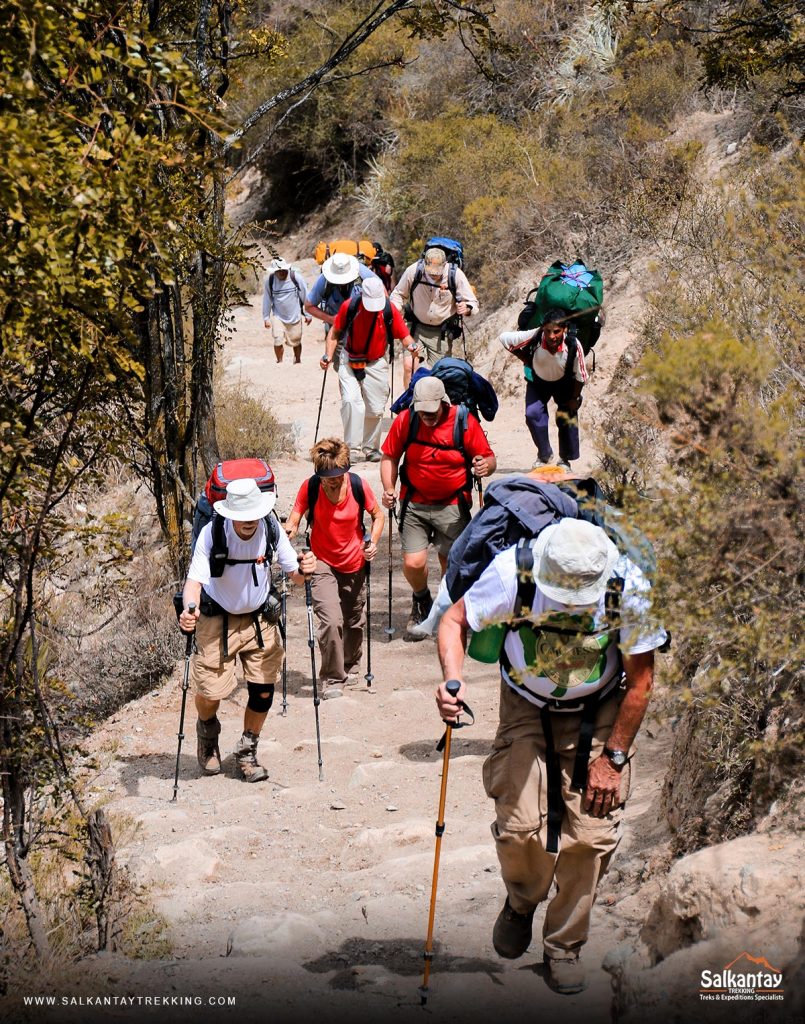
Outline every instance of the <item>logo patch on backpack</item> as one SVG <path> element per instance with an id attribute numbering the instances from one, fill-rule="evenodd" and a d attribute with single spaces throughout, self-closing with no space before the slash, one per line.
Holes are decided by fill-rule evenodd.
<path id="1" fill-rule="evenodd" d="M 589 685 L 594 688 L 600 682 L 606 667 L 608 649 L 613 639 L 610 633 L 592 633 L 593 619 L 591 615 L 581 616 L 558 615 L 549 617 L 550 629 L 540 629 L 526 624 L 520 627 L 518 634 L 522 642 L 528 674 L 548 678 L 556 687 L 550 696 L 561 699 L 569 689 L 582 685 Z"/>

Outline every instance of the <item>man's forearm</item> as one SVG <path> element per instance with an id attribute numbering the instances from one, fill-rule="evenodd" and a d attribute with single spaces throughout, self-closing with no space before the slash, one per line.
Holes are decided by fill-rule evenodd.
<path id="1" fill-rule="evenodd" d="M 464 603 L 463 598 L 448 609 L 442 618 L 439 627 L 437 642 L 439 658 L 444 680 L 455 679 L 462 679 L 463 666 L 465 658 L 465 650 L 468 628 L 465 615 Z"/>
<path id="2" fill-rule="evenodd" d="M 200 603 L 200 598 L 202 586 L 199 582 L 188 578 L 183 589 L 183 602 L 184 608 L 188 608 L 191 603 L 198 607 Z"/>
<path id="3" fill-rule="evenodd" d="M 306 313 L 312 317 L 320 320 L 329 325 L 332 325 L 334 318 L 319 307 L 308 302 L 305 302 L 304 308 Z"/>
<path id="4" fill-rule="evenodd" d="M 619 708 L 606 745 L 611 749 L 628 751 L 636 737 L 645 715 L 648 705 L 653 684 L 654 662 L 654 651 L 633 655 L 624 655 L 624 667 L 626 676 L 627 690 Z"/>

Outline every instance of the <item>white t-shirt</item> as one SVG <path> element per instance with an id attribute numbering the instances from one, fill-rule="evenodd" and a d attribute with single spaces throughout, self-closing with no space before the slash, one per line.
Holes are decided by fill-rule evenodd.
<path id="1" fill-rule="evenodd" d="M 564 376 L 569 350 L 568 344 L 563 342 L 559 350 L 554 354 L 543 348 L 541 344 L 537 345 L 532 360 L 531 367 L 536 377 L 544 381 L 553 382 L 560 380 Z M 521 348 L 534 337 L 535 331 L 531 329 L 526 331 L 503 332 L 499 337 L 502 345 L 510 351 Z M 588 381 L 583 349 L 580 342 L 576 338 L 577 356 L 573 372 L 574 379 L 582 384 Z"/>
<path id="2" fill-rule="evenodd" d="M 265 601 L 270 587 L 270 563 L 226 565 L 220 577 L 212 578 L 210 574 L 210 556 L 212 548 L 212 522 L 202 529 L 197 540 L 187 578 L 202 584 L 207 594 L 224 609 L 231 614 L 243 614 L 257 610 Z M 250 541 L 245 541 L 238 537 L 231 520 L 225 518 L 224 527 L 229 559 L 252 559 L 264 557 L 266 544 L 266 524 L 262 520 Z M 299 569 L 296 554 L 284 531 L 280 528 L 277 552 L 277 560 L 284 571 L 289 574 Z"/>
<path id="3" fill-rule="evenodd" d="M 506 635 L 504 649 L 512 668 L 509 673 L 501 666 L 502 678 L 519 694 L 539 706 L 547 698 L 575 702 L 608 685 L 621 672 L 617 636 L 608 634 L 603 595 L 596 605 L 583 608 L 561 604 L 544 595 L 537 585 L 530 620 L 545 622 L 544 613 L 557 613 L 550 618 L 553 625 L 569 625 L 584 629 L 584 635 L 562 634 L 545 630 L 534 631 L 526 624 Z M 512 616 L 517 596 L 516 548 L 512 546 L 499 554 L 464 596 L 467 621 L 473 632 Z M 646 621 L 650 606 L 650 584 L 640 569 L 623 554 L 613 570 L 625 582 L 619 610 L 621 650 L 628 654 L 646 653 L 662 645 L 667 637 L 662 627 L 651 628 Z"/>

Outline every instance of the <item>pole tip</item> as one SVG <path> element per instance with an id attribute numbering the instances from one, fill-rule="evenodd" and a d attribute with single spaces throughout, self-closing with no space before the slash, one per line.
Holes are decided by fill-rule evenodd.
<path id="1" fill-rule="evenodd" d="M 428 989 L 425 987 L 420 987 L 418 991 L 420 996 L 420 1005 L 423 1006 L 427 1005 L 428 993 Z"/>

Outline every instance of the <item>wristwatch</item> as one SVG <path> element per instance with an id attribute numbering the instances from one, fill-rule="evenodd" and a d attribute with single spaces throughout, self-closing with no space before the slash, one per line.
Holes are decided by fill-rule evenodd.
<path id="1" fill-rule="evenodd" d="M 611 749 L 605 746 L 603 752 L 607 757 L 615 769 L 620 770 L 626 765 L 628 759 L 628 752 L 616 749 Z"/>

